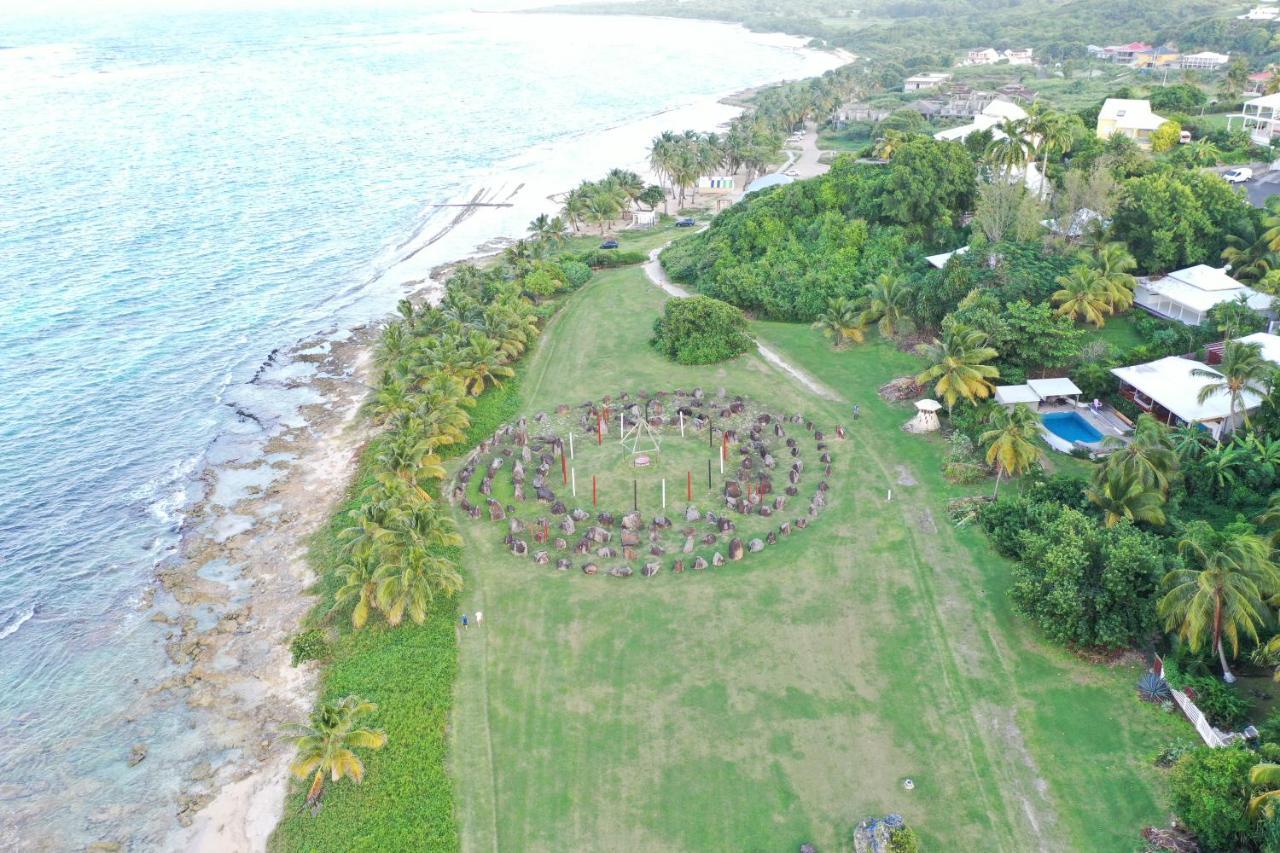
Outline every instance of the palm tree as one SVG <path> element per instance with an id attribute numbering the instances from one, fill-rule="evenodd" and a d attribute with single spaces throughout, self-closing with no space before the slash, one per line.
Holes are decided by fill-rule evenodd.
<path id="1" fill-rule="evenodd" d="M 1215 166 L 1222 160 L 1223 154 L 1220 148 L 1207 138 L 1201 138 L 1190 143 L 1181 149 L 1186 153 L 1182 154 L 1190 164 L 1199 167 Z"/>
<path id="2" fill-rule="evenodd" d="M 835 347 L 839 348 L 849 342 L 862 343 L 865 339 L 865 331 L 866 323 L 865 314 L 858 301 L 847 297 L 836 297 L 828 301 L 826 308 L 812 325 L 813 328 L 820 330 L 823 335 L 833 341 Z"/>
<path id="3" fill-rule="evenodd" d="M 424 433 L 413 430 L 395 430 L 387 435 L 384 443 L 375 455 L 375 463 L 383 470 L 389 472 L 415 487 L 424 500 L 431 500 L 430 496 L 423 488 L 424 481 L 432 479 L 442 479 L 447 475 L 441 459 L 435 452 L 436 442 L 434 436 L 426 438 Z"/>
<path id="4" fill-rule="evenodd" d="M 990 396 L 994 388 L 991 380 L 999 376 L 998 367 L 986 363 L 999 356 L 995 349 L 986 345 L 987 334 L 955 322 L 946 328 L 942 340 L 934 339 L 932 343 L 919 345 L 916 350 L 930 362 L 930 366 L 916 377 L 916 381 L 921 384 L 936 381 L 935 390 L 947 403 L 949 417 L 952 412 L 955 401 L 962 398 L 972 403 Z"/>
<path id="5" fill-rule="evenodd" d="M 1266 510 L 1255 518 L 1255 523 L 1264 528 L 1271 528 L 1270 541 L 1274 548 L 1280 545 L 1280 491 L 1271 495 Z"/>
<path id="6" fill-rule="evenodd" d="M 453 561 L 422 547 L 414 546 L 409 548 L 400 561 L 394 564 L 382 564 L 376 575 L 376 602 L 391 626 L 399 625 L 406 611 L 416 624 L 421 624 L 425 620 L 428 607 L 438 593 L 451 596 L 462 588 L 462 579 Z"/>
<path id="7" fill-rule="evenodd" d="M 1224 347 L 1222 360 L 1217 370 L 1206 368 L 1196 368 L 1191 371 L 1192 376 L 1216 379 L 1201 388 L 1197 400 L 1201 405 L 1214 395 L 1225 394 L 1230 398 L 1230 411 L 1242 421 L 1246 429 L 1251 428 L 1246 401 L 1246 393 L 1265 399 L 1276 372 L 1276 367 L 1262 356 L 1261 344 L 1227 340 Z"/>
<path id="8" fill-rule="evenodd" d="M 387 734 L 380 729 L 357 728 L 360 718 L 376 711 L 377 706 L 354 695 L 349 695 L 334 703 L 324 703 L 312 714 L 310 726 L 298 726 L 295 741 L 299 754 L 289 768 L 296 777 L 302 779 L 313 776 L 305 803 L 316 813 L 322 795 L 326 775 L 336 782 L 346 776 L 359 785 L 364 775 L 364 764 L 353 750 L 357 748 L 381 749 L 387 741 Z"/>
<path id="9" fill-rule="evenodd" d="M 1179 542 L 1179 550 L 1188 564 L 1197 567 L 1174 570 L 1163 579 L 1168 591 L 1158 602 L 1157 611 L 1165 620 L 1167 630 L 1174 630 L 1189 643 L 1194 653 L 1207 641 L 1217 650 L 1226 682 L 1236 681 L 1227 664 L 1224 640 L 1230 641 L 1233 655 L 1237 653 L 1241 633 L 1257 641 L 1257 627 L 1267 622 L 1268 607 L 1264 602 L 1280 590 L 1280 574 L 1271 559 L 1271 546 L 1256 533 L 1196 531 Z"/>
<path id="10" fill-rule="evenodd" d="M 893 129 L 887 131 L 877 139 L 872 152 L 873 157 L 882 160 L 891 160 L 900 147 L 909 139 L 909 135 Z"/>
<path id="11" fill-rule="evenodd" d="M 1086 487 L 1086 497 L 1103 511 L 1106 526 L 1110 527 L 1126 519 L 1133 522 L 1144 522 L 1157 526 L 1163 526 L 1166 520 L 1162 507 L 1165 498 L 1158 490 L 1145 484 L 1137 474 L 1117 466 L 1104 469 L 1098 481 Z"/>
<path id="12" fill-rule="evenodd" d="M 565 223 L 561 216 L 550 216 L 543 213 L 530 222 L 528 230 L 532 238 L 541 243 L 553 246 L 557 245 L 564 240 Z"/>
<path id="13" fill-rule="evenodd" d="M 1261 813 L 1269 817 L 1273 816 L 1276 802 L 1280 800 L 1280 764 L 1263 762 L 1256 765 L 1250 769 L 1249 778 L 1250 784 L 1256 786 L 1266 786 L 1267 790 L 1255 796 L 1250 799 L 1247 812 L 1250 818 L 1257 818 Z"/>
<path id="14" fill-rule="evenodd" d="M 892 339 L 897 331 L 907 329 L 912 323 L 908 314 L 911 291 L 903 278 L 889 273 L 884 273 L 877 277 L 875 282 L 867 286 L 865 291 L 868 299 L 866 314 L 868 322 L 875 321 L 882 336 Z"/>
<path id="15" fill-rule="evenodd" d="M 1126 443 L 1109 440 L 1108 444 L 1117 447 L 1107 458 L 1104 468 L 1099 470 L 1098 482 L 1104 478 L 1103 471 L 1118 470 L 1136 479 L 1149 489 L 1157 489 L 1162 495 L 1167 496 L 1171 477 L 1178 470 L 1179 460 L 1169 430 L 1150 414 L 1141 414 L 1138 419 L 1131 439 Z"/>
<path id="16" fill-rule="evenodd" d="M 993 428 L 980 435 L 980 442 L 987 447 L 986 460 L 988 465 L 993 465 L 997 472 L 994 496 L 998 496 L 998 490 L 1003 474 L 1007 473 L 1011 476 L 1022 475 L 1043 456 L 1038 445 L 1040 420 L 1030 408 L 1023 404 L 1018 404 L 1010 409 L 1000 408 L 993 419 Z"/>
<path id="17" fill-rule="evenodd" d="M 1090 262 L 1091 267 L 1097 272 L 1111 309 L 1109 313 L 1116 313 L 1132 307 L 1137 281 L 1130 271 L 1137 268 L 1136 261 L 1125 245 L 1119 242 L 1108 242 L 1099 245 Z"/>
<path id="18" fill-rule="evenodd" d="M 335 602 L 341 605 L 353 600 L 355 604 L 352 613 L 352 627 L 358 630 L 364 627 L 371 611 L 376 605 L 376 569 L 375 560 L 370 553 L 353 553 L 349 562 L 339 567 L 338 571 L 343 579 L 343 584 L 335 594 Z"/>
<path id="19" fill-rule="evenodd" d="M 674 178 L 678 137 L 671 131 L 665 131 L 651 141 L 648 163 L 662 186 L 664 183 L 674 189 Z M 668 213 L 667 197 L 664 193 L 663 203 L 664 213 Z"/>
<path id="20" fill-rule="evenodd" d="M 505 360 L 498 343 L 477 333 L 473 333 L 465 350 L 460 353 L 460 362 L 458 366 L 458 378 L 462 380 L 464 386 L 472 396 L 479 396 L 487 387 L 500 385 L 502 379 L 514 376 L 514 371 L 505 365 Z"/>
<path id="21" fill-rule="evenodd" d="M 1111 312 L 1111 304 L 1107 297 L 1107 288 L 1099 272 L 1083 264 L 1073 267 L 1067 275 L 1058 276 L 1056 281 L 1062 287 L 1051 295 L 1051 300 L 1059 306 L 1057 310 L 1059 314 L 1074 320 L 1082 318 L 1099 328 L 1105 324 L 1105 315 Z"/>
<path id="22" fill-rule="evenodd" d="M 1202 464 L 1216 490 L 1222 494 L 1237 483 L 1236 469 L 1248 465 L 1248 453 L 1237 444 L 1231 444 L 1220 444 L 1207 450 L 1203 455 Z"/>
<path id="23" fill-rule="evenodd" d="M 1041 158 L 1041 197 L 1047 196 L 1049 187 L 1047 168 L 1050 153 L 1065 153 L 1072 141 L 1071 127 L 1063 114 L 1045 110 L 1034 113 L 1027 121 L 1026 129 L 1036 142 L 1036 148 Z"/>
<path id="24" fill-rule="evenodd" d="M 991 166 L 1002 171 L 1007 182 L 1012 180 L 1014 173 L 1019 169 L 1025 167 L 1032 155 L 1033 147 L 1026 137 L 1025 119 L 1004 119 L 998 127 L 1000 134 L 992 142 L 987 151 L 987 159 Z"/>

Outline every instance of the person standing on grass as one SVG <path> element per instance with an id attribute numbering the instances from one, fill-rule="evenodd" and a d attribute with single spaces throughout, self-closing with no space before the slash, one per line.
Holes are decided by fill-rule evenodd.
<path id="1" fill-rule="evenodd" d="M 468 617 L 466 613 L 463 613 L 461 617 L 461 624 L 463 629 L 466 629 L 468 625 Z"/>
<path id="2" fill-rule="evenodd" d="M 477 611 L 475 615 L 475 623 L 478 627 L 481 624 L 483 616 L 482 611 Z"/>

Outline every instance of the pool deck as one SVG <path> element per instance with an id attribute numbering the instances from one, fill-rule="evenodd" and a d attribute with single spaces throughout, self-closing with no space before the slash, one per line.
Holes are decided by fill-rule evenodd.
<path id="1" fill-rule="evenodd" d="M 1104 440 L 1109 437 L 1124 440 L 1132 432 L 1132 428 L 1121 419 L 1112 407 L 1104 405 L 1099 412 L 1095 412 L 1086 405 L 1079 406 L 1066 403 L 1060 404 L 1043 404 L 1036 410 L 1038 415 L 1072 412 L 1076 413 L 1101 434 Z M 1052 432 L 1042 424 L 1041 429 L 1042 434 L 1048 444 L 1059 452 L 1070 453 L 1075 445 Z M 1103 441 L 1090 443 L 1081 443 L 1095 453 L 1103 451 Z"/>

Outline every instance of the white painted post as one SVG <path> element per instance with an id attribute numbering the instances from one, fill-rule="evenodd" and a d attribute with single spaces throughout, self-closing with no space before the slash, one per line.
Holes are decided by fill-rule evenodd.
<path id="1" fill-rule="evenodd" d="M 576 469 L 570 468 L 572 496 L 576 498 Z"/>
<path id="2" fill-rule="evenodd" d="M 719 457 L 719 462 L 720 474 L 723 475 L 724 471 L 724 450 L 722 447 Z"/>
<path id="3" fill-rule="evenodd" d="M 571 429 L 569 432 L 569 455 L 571 460 L 574 459 L 573 438 L 573 434 Z"/>
<path id="4" fill-rule="evenodd" d="M 619 435 L 620 441 L 623 437 L 624 431 L 624 418 L 622 410 L 620 408 L 619 413 Z"/>
<path id="5" fill-rule="evenodd" d="M 666 507 L 666 495 L 665 478 L 663 478 L 661 482 L 661 489 L 662 497 L 661 504 L 664 511 Z"/>
<path id="6" fill-rule="evenodd" d="M 891 489 L 887 491 L 887 496 L 886 498 L 887 502 L 891 502 L 892 498 L 892 491 Z"/>
<path id="7" fill-rule="evenodd" d="M 679 421 L 681 436 L 683 439 L 685 436 L 683 414 L 682 410 L 677 414 L 679 414 Z"/>

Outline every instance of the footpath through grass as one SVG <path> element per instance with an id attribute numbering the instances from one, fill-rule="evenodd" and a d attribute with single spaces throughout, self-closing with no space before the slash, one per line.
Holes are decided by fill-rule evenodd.
<path id="1" fill-rule="evenodd" d="M 963 492 L 940 479 L 938 442 L 899 430 L 912 411 L 880 402 L 876 387 L 917 367 L 915 358 L 878 342 L 838 353 L 806 327 L 764 323 L 755 326 L 764 340 L 846 398 L 837 404 L 816 399 L 754 355 L 706 368 L 677 367 L 657 357 L 646 343 L 664 296 L 635 268 L 606 272 L 568 300 L 527 363 L 520 391 L 522 412 L 531 414 L 623 391 L 699 386 L 754 396 L 780 411 L 805 413 L 827 428 L 845 422 L 851 438 L 835 444 L 830 508 L 809 529 L 746 561 L 699 573 L 615 579 L 561 571 L 507 554 L 499 527 L 459 519 L 466 540 L 464 610 L 484 610 L 484 626 L 462 636 L 450 752 L 464 850 L 784 850 L 812 840 L 822 849 L 848 849 L 850 829 L 862 818 L 897 810 L 918 829 L 930 849 L 1012 850 L 1133 850 L 1141 825 L 1165 819 L 1150 755 L 1160 744 L 1189 734 L 1181 722 L 1135 701 L 1136 666 L 1098 667 L 1042 643 L 1007 605 L 1008 568 L 976 530 L 955 530 L 945 515 L 945 499 Z M 851 402 L 862 404 L 862 419 L 846 420 Z"/>

